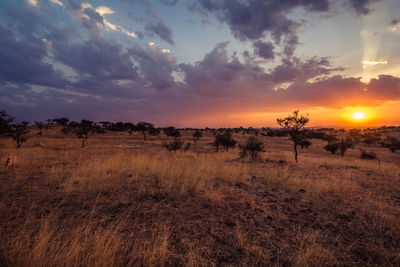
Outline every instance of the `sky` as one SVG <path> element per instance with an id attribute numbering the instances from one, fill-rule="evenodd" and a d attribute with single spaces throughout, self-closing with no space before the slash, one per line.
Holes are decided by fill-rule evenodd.
<path id="1" fill-rule="evenodd" d="M 41 120 L 65 116 L 75 120 L 152 122 L 157 126 L 198 127 L 253 127 L 276 126 L 276 118 L 283 117 L 296 110 L 309 115 L 311 126 L 366 126 L 400 125 L 400 0 L 160 0 L 105 0 L 101 1 L 63 0 L 0 0 L 0 107 L 19 120 Z M 357 121 L 351 118 L 354 112 L 363 112 L 365 119 Z"/>

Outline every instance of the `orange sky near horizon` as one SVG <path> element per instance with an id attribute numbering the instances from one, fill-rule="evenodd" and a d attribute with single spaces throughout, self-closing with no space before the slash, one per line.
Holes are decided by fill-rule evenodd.
<path id="1" fill-rule="evenodd" d="M 388 101 L 379 106 L 371 107 L 347 107 L 339 109 L 325 108 L 315 108 L 300 110 L 300 114 L 309 115 L 310 121 L 308 127 L 332 127 L 359 128 L 389 126 L 400 126 L 400 101 Z M 260 112 L 229 114 L 220 114 L 207 117 L 203 117 L 196 120 L 191 119 L 190 122 L 182 121 L 180 127 L 237 127 L 241 126 L 246 127 L 278 127 L 275 119 L 285 117 L 295 110 L 289 110 L 286 112 Z M 355 112 L 361 112 L 365 115 L 365 119 L 359 120 L 355 120 L 353 116 Z"/>

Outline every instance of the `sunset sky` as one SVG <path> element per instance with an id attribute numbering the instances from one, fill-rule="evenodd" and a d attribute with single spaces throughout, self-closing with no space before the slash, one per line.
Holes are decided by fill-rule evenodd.
<path id="1" fill-rule="evenodd" d="M 0 0 L 0 107 L 20 120 L 41 120 L 64 116 L 77 120 L 83 119 L 138 122 L 149 121 L 158 126 L 197 127 L 276 126 L 276 119 L 296 110 L 310 114 L 310 124 L 316 126 L 361 126 L 400 125 L 400 0 L 197 0 L 122 0 L 116 1 L 44 0 Z"/>

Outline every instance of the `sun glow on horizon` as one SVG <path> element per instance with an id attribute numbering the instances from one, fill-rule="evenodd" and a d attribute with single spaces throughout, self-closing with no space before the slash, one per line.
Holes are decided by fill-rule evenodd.
<path id="1" fill-rule="evenodd" d="M 364 112 L 358 111 L 356 113 L 355 111 L 352 115 L 352 118 L 355 120 L 360 121 L 365 119 L 366 118 L 366 114 Z"/>
<path id="2" fill-rule="evenodd" d="M 343 114 L 342 114 L 344 119 L 348 122 L 352 124 L 362 124 L 369 123 L 375 119 L 375 113 L 372 108 L 353 107 L 349 107 L 344 110 Z"/>

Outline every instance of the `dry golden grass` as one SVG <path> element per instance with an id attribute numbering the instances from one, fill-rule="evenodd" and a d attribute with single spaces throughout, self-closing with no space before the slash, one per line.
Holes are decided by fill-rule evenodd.
<path id="1" fill-rule="evenodd" d="M 166 137 L 160 137 L 144 142 L 140 134 L 112 133 L 90 137 L 85 148 L 81 150 L 78 138 L 60 136 L 59 129 L 54 128 L 44 132 L 43 138 L 34 137 L 17 150 L 11 140 L 2 139 L 0 160 L 3 164 L 9 156 L 13 161 L 0 176 L 0 262 L 6 266 L 161 266 L 165 265 L 210 266 L 228 265 L 233 266 L 282 265 L 303 266 L 368 265 L 400 265 L 400 155 L 376 146 L 368 148 L 377 152 L 381 162 L 360 160 L 358 150 L 352 150 L 342 158 L 322 150 L 324 143 L 316 140 L 310 149 L 300 151 L 299 164 L 294 163 L 290 142 L 285 138 L 263 138 L 267 148 L 260 161 L 252 162 L 238 159 L 238 150 L 215 153 L 211 145 L 212 137 L 209 133 L 187 152 L 166 152 L 162 145 Z M 239 142 L 244 142 L 248 135 L 235 135 Z M 190 142 L 191 133 L 186 131 L 183 140 Z"/>

